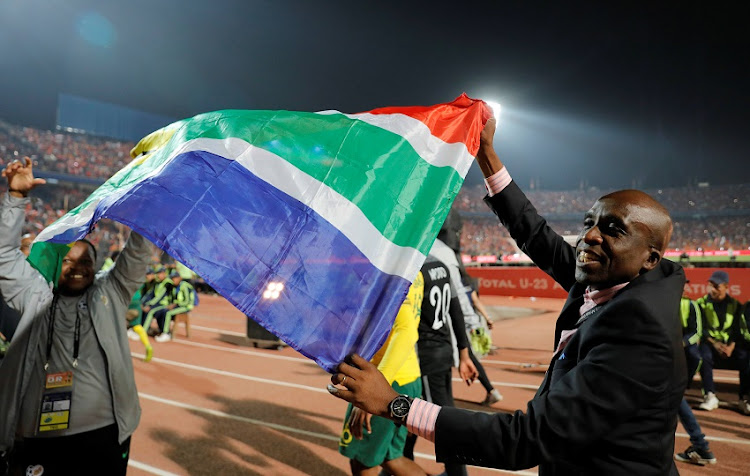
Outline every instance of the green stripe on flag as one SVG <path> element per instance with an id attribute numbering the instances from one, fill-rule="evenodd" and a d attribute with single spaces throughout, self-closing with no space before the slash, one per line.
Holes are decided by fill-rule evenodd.
<path id="1" fill-rule="evenodd" d="M 27 259 L 32 266 L 41 273 L 45 280 L 57 286 L 63 259 L 71 249 L 72 244 L 60 244 L 45 242 L 38 242 L 33 244 Z"/>
<path id="2" fill-rule="evenodd" d="M 284 111 L 236 111 L 232 110 L 200 115 L 187 122 L 160 154 L 170 154 L 183 143 L 192 139 L 235 137 L 280 156 L 304 172 L 328 186 L 355 204 L 384 236 L 395 244 L 415 248 L 427 255 L 432 243 L 431 237 L 439 231 L 451 202 L 460 189 L 463 179 L 453 167 L 435 167 L 424 161 L 403 137 L 359 120 L 353 120 L 341 114 L 324 115 Z M 405 221 L 410 212 L 421 219 Z M 435 190 L 445 190 L 436 201 Z"/>
<path id="3" fill-rule="evenodd" d="M 66 225 L 60 220 L 44 231 L 46 240 L 65 229 L 86 209 L 84 221 L 91 217 L 93 207 L 101 199 L 114 193 L 120 193 L 155 173 L 157 169 L 184 151 L 192 150 L 190 141 L 201 138 L 212 139 L 236 138 L 275 154 L 335 191 L 355 205 L 384 237 L 396 245 L 415 249 L 426 255 L 448 212 L 449 206 L 463 184 L 463 177 L 451 166 L 436 167 L 422 159 L 407 140 L 400 135 L 342 114 L 322 114 L 300 112 L 224 110 L 200 115 L 166 127 L 177 131 L 166 144 L 145 158 L 135 159 L 101 186 L 80 205 L 68 213 Z M 436 190 L 442 191 L 436 199 Z"/>

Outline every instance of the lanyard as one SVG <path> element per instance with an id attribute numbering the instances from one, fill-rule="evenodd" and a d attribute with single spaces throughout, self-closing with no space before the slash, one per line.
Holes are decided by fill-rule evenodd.
<path id="1" fill-rule="evenodd" d="M 46 359 L 44 369 L 48 370 L 51 354 L 54 331 L 54 326 L 56 318 L 57 303 L 59 295 L 55 294 L 51 308 L 51 313 L 49 321 L 47 346 L 46 349 Z M 73 367 L 77 369 L 78 363 L 78 359 L 80 344 L 80 327 L 81 323 L 80 306 L 76 304 L 76 317 L 74 333 L 74 342 Z"/>

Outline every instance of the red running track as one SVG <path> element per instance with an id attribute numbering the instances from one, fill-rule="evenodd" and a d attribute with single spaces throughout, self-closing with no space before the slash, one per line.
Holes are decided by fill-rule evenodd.
<path id="1" fill-rule="evenodd" d="M 337 443 L 346 404 L 326 393 L 329 375 L 292 349 L 264 350 L 237 344 L 245 334 L 245 317 L 219 296 L 201 296 L 201 305 L 191 313 L 191 337 L 187 340 L 180 325 L 173 343 L 154 344 L 154 360 L 148 364 L 141 361 L 143 350 L 139 342 L 131 342 L 137 383 L 143 412 L 141 423 L 132 439 L 130 475 L 344 475 L 348 474 L 348 460 L 337 452 Z M 485 297 L 496 322 L 492 335 L 498 350 L 483 360 L 488 375 L 505 398 L 490 409 L 477 405 L 486 396 L 479 382 L 468 388 L 455 378 L 454 393 L 459 407 L 485 411 L 511 411 L 524 408 L 542 379 L 552 344 L 555 317 L 562 305 L 562 300 L 544 299 Z M 750 475 L 750 418 L 741 415 L 728 405 L 723 407 L 711 413 L 695 410 L 699 421 L 710 440 L 719 464 L 703 468 L 678 462 L 681 475 Z M 434 446 L 420 439 L 417 445 L 417 462 L 432 474 L 442 472 L 442 466 L 434 461 Z M 721 371 L 717 375 L 723 401 L 734 404 L 738 382 L 737 373 Z M 469 467 L 469 475 L 512 474 L 504 471 Z M 678 427 L 675 446 L 682 451 L 689 443 L 683 429 Z M 700 391 L 690 390 L 687 396 L 697 406 Z M 537 474 L 536 468 L 516 474 Z"/>

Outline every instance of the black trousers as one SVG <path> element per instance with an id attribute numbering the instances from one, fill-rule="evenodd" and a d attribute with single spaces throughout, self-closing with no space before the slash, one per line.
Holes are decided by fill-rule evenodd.
<path id="1" fill-rule="evenodd" d="M 38 465 L 42 467 L 44 476 L 89 476 L 100 475 L 125 476 L 130 454 L 130 438 L 121 444 L 118 441 L 118 426 L 114 424 L 103 428 L 69 436 L 42 438 L 27 438 L 16 442 L 10 458 L 10 476 L 26 476 L 28 468 L 32 468 Z"/>

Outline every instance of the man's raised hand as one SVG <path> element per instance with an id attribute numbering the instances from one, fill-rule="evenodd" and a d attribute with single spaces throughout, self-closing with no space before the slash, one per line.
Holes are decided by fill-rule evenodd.
<path id="1" fill-rule="evenodd" d="M 485 177 L 486 178 L 501 170 L 503 166 L 494 148 L 493 144 L 496 127 L 496 119 L 493 117 L 488 120 L 480 135 L 480 146 L 477 153 L 476 160 Z"/>

